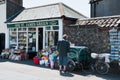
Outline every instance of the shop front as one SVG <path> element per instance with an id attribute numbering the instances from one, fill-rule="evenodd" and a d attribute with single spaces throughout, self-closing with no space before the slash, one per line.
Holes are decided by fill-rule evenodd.
<path id="1" fill-rule="evenodd" d="M 26 52 L 29 51 L 38 51 L 42 49 L 44 49 L 50 46 L 51 45 L 57 45 L 58 38 L 59 39 L 61 39 L 61 36 L 59 35 L 62 35 L 62 20 L 58 20 L 60 19 L 56 20 L 50 20 L 46 21 L 48 20 L 42 21 L 26 22 L 16 23 L 12 24 L 14 23 L 8 23 L 7 26 L 9 30 L 9 48 L 12 49 L 22 49 L 26 51 Z"/>
<path id="2" fill-rule="evenodd" d="M 22 49 L 26 51 L 26 52 L 31 51 L 36 51 L 36 52 L 42 49 L 44 49 L 52 45 L 56 46 L 58 40 L 62 39 L 62 35 L 65 33 L 66 33 L 64 28 L 69 25 L 72 24 L 74 24 L 78 18 L 86 18 L 85 16 L 69 7 L 62 3 L 54 3 L 56 4 L 52 4 L 41 6 L 30 8 L 25 9 L 18 14 L 16 14 L 8 19 L 6 22 L 7 24 L 7 28 L 9 31 L 9 37 L 5 38 L 9 40 L 9 48 L 12 49 Z M 66 31 L 69 32 L 69 29 Z"/>

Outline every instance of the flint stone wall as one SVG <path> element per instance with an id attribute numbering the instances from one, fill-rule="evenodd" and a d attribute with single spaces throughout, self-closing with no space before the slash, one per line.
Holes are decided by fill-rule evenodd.
<path id="1" fill-rule="evenodd" d="M 104 29 L 96 25 L 88 25 L 90 26 L 84 25 L 86 26 L 64 26 L 64 33 L 68 34 L 70 42 L 75 44 L 75 46 L 86 46 L 90 48 L 92 52 L 100 53 L 104 53 L 108 52 L 108 53 L 110 52 L 109 37 L 109 31 L 106 29 Z"/>

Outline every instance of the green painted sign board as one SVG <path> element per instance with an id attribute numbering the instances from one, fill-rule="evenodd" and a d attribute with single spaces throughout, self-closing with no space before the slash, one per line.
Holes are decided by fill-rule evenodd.
<path id="1" fill-rule="evenodd" d="M 56 25 L 60 24 L 58 22 L 58 20 L 54 20 L 52 21 L 47 21 L 35 22 L 23 23 L 11 24 L 7 24 L 7 27 L 10 28 L 14 28 L 27 27 L 32 27 L 41 26 L 45 26 Z"/>

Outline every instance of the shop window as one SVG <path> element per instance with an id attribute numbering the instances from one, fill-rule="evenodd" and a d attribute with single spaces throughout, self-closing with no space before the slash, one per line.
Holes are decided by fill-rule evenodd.
<path id="1" fill-rule="evenodd" d="M 10 31 L 16 31 L 18 29 L 12 28 L 14 29 L 10 29 Z"/>
<path id="2" fill-rule="evenodd" d="M 18 31 L 26 31 L 28 29 L 26 28 L 18 28 Z"/>
<path id="3" fill-rule="evenodd" d="M 46 30 L 51 30 L 51 28 L 52 27 L 48 26 L 47 25 Z"/>
<path id="4" fill-rule="evenodd" d="M 29 50 L 36 51 L 36 28 L 11 28 L 13 29 L 9 29 L 10 37 L 10 48 L 14 49 L 18 49 Z"/>
<path id="5" fill-rule="evenodd" d="M 10 29 L 10 48 L 15 49 L 17 46 L 17 30 L 15 29 Z"/>
<path id="6" fill-rule="evenodd" d="M 53 30 L 59 30 L 59 27 L 57 26 L 53 26 Z"/>
<path id="7" fill-rule="evenodd" d="M 18 49 L 21 49 L 26 50 L 27 42 L 27 32 L 18 32 L 19 36 L 18 34 Z"/>
<path id="8" fill-rule="evenodd" d="M 58 31 L 46 31 L 46 45 L 45 43 L 46 47 L 47 47 L 51 45 L 52 45 L 56 46 L 58 41 Z"/>
<path id="9" fill-rule="evenodd" d="M 22 28 L 18 28 L 18 31 L 22 31 Z"/>
<path id="10" fill-rule="evenodd" d="M 28 28 L 28 31 L 36 31 L 36 28 Z"/>
<path id="11" fill-rule="evenodd" d="M 28 51 L 36 51 L 36 28 L 28 28 L 28 32 L 29 30 L 28 35 Z"/>
<path id="12" fill-rule="evenodd" d="M 46 30 L 59 30 L 59 26 L 48 26 L 47 25 Z"/>
<path id="13" fill-rule="evenodd" d="M 36 49 L 36 32 L 29 32 L 28 35 L 28 50 L 35 51 Z"/>
<path id="14" fill-rule="evenodd" d="M 18 28 L 18 44 L 17 48 L 20 49 L 26 50 L 27 48 L 27 31 L 26 33 L 27 29 L 28 28 Z"/>

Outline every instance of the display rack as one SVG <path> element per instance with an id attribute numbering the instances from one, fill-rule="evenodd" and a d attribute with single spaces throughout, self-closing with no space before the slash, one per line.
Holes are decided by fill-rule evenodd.
<path id="1" fill-rule="evenodd" d="M 26 50 L 27 42 L 27 35 L 26 28 L 19 28 L 18 31 L 18 49 L 21 49 Z"/>
<path id="2" fill-rule="evenodd" d="M 111 59 L 112 60 L 118 60 L 119 58 L 119 47 L 120 43 L 119 45 L 118 33 L 117 29 L 114 29 L 113 27 L 113 29 L 109 31 L 110 36 L 110 40 L 111 52 L 110 51 L 111 55 L 110 57 Z"/>

